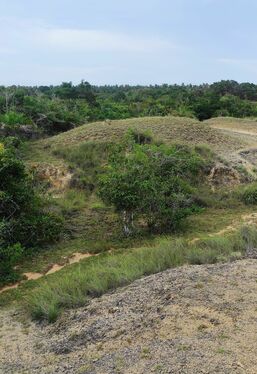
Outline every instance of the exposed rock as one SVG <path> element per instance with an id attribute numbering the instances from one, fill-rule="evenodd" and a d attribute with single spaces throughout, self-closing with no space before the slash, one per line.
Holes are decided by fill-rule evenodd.
<path id="1" fill-rule="evenodd" d="M 257 259 L 257 248 L 250 248 L 252 249 L 247 249 L 246 251 L 245 258 Z"/>
<path id="2" fill-rule="evenodd" d="M 238 171 L 233 168 L 220 163 L 214 166 L 211 171 L 208 178 L 211 185 L 214 186 L 233 186 L 241 183 L 241 177 Z"/>
<path id="3" fill-rule="evenodd" d="M 37 179 L 38 179 L 42 182 L 46 182 L 49 184 L 49 188 L 52 192 L 56 192 L 58 193 L 62 192 L 71 185 L 70 184 L 72 178 L 72 174 L 68 169 L 63 166 L 55 166 L 51 164 L 43 163 L 33 163 L 30 165 L 33 172 Z"/>
<path id="4" fill-rule="evenodd" d="M 240 152 L 240 155 L 245 159 L 252 164 L 256 166 L 257 164 L 257 149 L 255 148 L 250 148 L 252 149 L 245 150 Z"/>

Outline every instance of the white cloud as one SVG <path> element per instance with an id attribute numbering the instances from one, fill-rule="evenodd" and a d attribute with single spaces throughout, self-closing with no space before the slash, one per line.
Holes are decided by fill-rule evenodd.
<path id="1" fill-rule="evenodd" d="M 0 32 L 6 36 L 3 39 L 1 48 L 5 44 L 7 48 L 14 46 L 18 49 L 23 47 L 46 49 L 51 48 L 57 52 L 62 51 L 74 51 L 83 52 L 87 51 L 100 52 L 123 52 L 152 53 L 164 50 L 176 49 L 178 48 L 172 41 L 156 36 L 143 36 L 113 31 L 96 29 L 88 29 L 60 28 L 45 24 L 41 21 L 21 20 L 13 18 L 9 19 L 0 17 Z"/>
<path id="2" fill-rule="evenodd" d="M 111 51 L 120 52 L 152 52 L 165 49 L 176 48 L 173 44 L 164 40 L 156 38 L 146 38 L 127 35 L 128 34 L 117 33 L 101 30 L 73 29 L 49 28 L 40 28 L 33 31 L 32 39 L 36 42 L 46 46 L 61 50 L 82 51 L 106 51 L 113 52 Z"/>
<path id="3" fill-rule="evenodd" d="M 153 83 L 166 81 L 164 70 L 170 72 L 177 67 L 179 56 L 188 52 L 188 48 L 176 45 L 170 37 L 166 38 L 156 35 L 150 35 L 143 32 L 139 34 L 126 32 L 95 29 L 57 27 L 35 19 L 31 20 L 0 17 L 0 32 L 2 36 L 0 50 L 0 62 L 2 75 L 1 80 L 6 84 L 14 82 L 25 83 L 58 82 L 68 80 L 78 81 L 83 78 L 93 83 L 145 83 L 149 82 Z M 16 53 L 15 59 L 7 56 L 7 50 Z M 159 78 L 157 82 L 156 74 Z"/>

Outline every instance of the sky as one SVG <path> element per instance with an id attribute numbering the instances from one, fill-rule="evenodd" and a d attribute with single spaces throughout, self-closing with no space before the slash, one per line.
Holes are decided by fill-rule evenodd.
<path id="1" fill-rule="evenodd" d="M 250 81 L 257 84 L 257 0 L 0 0 L 0 85 L 45 85 L 71 81 L 75 84 L 83 79 L 93 84 L 139 84 L 143 85 L 156 84 L 190 83 L 194 84 L 209 83 L 223 79 L 232 79 L 242 82 Z"/>

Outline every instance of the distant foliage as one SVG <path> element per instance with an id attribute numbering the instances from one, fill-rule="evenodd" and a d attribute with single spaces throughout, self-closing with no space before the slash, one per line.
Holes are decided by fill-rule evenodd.
<path id="1" fill-rule="evenodd" d="M 238 83 L 234 81 L 223 81 L 212 84 L 194 85 L 169 85 L 165 84 L 160 86 L 91 86 L 88 82 L 82 81 L 78 85 L 74 85 L 70 82 L 64 82 L 58 86 L 20 87 L 22 86 L 0 87 L 0 123 L 13 126 L 30 124 L 35 126 L 41 133 L 51 135 L 68 130 L 85 123 L 100 120 L 110 120 L 149 116 L 164 116 L 169 115 L 182 116 L 204 120 L 218 116 L 247 117 L 257 117 L 257 85 L 249 83 Z"/>
<path id="2" fill-rule="evenodd" d="M 149 144 L 139 144 L 135 142 L 134 134 L 130 133 L 127 138 L 125 143 L 118 146 L 111 155 L 108 167 L 105 174 L 100 178 L 99 189 L 100 196 L 106 203 L 114 205 L 116 209 L 121 215 L 123 220 L 124 232 L 127 234 L 134 232 L 135 218 L 140 217 L 146 221 L 148 226 L 151 231 L 167 231 L 175 229 L 182 220 L 196 209 L 193 197 L 193 189 L 192 184 L 197 181 L 203 162 L 200 156 L 195 152 L 184 146 L 176 145 L 172 146 Z"/>
<path id="3" fill-rule="evenodd" d="M 11 111 L 4 114 L 0 115 L 0 123 L 3 123 L 8 126 L 23 125 L 27 125 L 31 123 L 31 120 L 24 115 L 23 113 L 19 113 L 14 111 Z"/>

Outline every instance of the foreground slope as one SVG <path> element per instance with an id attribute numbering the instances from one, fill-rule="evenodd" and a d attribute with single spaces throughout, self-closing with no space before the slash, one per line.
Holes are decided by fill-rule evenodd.
<path id="1" fill-rule="evenodd" d="M 256 277 L 257 271 L 257 260 L 249 259 L 226 264 L 193 266 L 186 266 L 156 274 L 137 281 L 125 288 L 91 301 L 87 307 L 66 313 L 56 325 L 43 328 L 32 324 L 25 327 L 7 313 L 3 319 L 4 324 L 0 328 L 1 339 L 0 354 L 0 372 L 4 374 L 19 373 L 88 373 L 112 374 L 117 373 L 131 374 L 152 373 L 239 373 L 256 373 L 257 364 L 256 349 L 256 336 L 257 332 L 256 317 L 257 289 Z"/>

